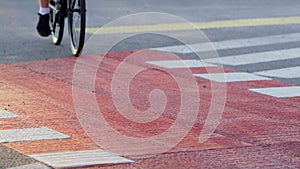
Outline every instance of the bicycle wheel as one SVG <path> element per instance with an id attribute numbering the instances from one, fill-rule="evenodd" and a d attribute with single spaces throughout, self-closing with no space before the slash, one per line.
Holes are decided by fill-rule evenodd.
<path id="1" fill-rule="evenodd" d="M 72 54 L 75 56 L 79 56 L 84 45 L 85 36 L 86 16 L 86 7 L 85 0 L 69 0 L 69 10 L 68 14 L 69 28 L 70 41 Z"/>
<path id="2" fill-rule="evenodd" d="M 66 10 L 66 5 L 64 0 L 50 0 L 49 6 L 50 10 L 50 20 L 49 18 L 51 33 L 52 41 L 55 45 L 59 45 L 61 42 L 63 37 L 64 29 L 64 12 L 62 12 Z"/>

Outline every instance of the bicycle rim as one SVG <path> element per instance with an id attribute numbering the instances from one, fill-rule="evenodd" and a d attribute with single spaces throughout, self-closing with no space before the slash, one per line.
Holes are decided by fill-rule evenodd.
<path id="1" fill-rule="evenodd" d="M 63 37 L 64 27 L 64 15 L 62 11 L 66 9 L 65 4 L 64 6 L 64 1 L 60 0 L 56 0 L 56 1 L 51 0 L 49 4 L 50 12 L 50 21 L 49 19 L 51 32 L 52 41 L 55 45 L 59 45 L 61 42 Z"/>
<path id="2" fill-rule="evenodd" d="M 68 12 L 69 27 L 70 41 L 72 54 L 75 56 L 79 56 L 84 45 L 85 32 L 86 16 L 85 0 L 69 0 L 69 14 Z"/>

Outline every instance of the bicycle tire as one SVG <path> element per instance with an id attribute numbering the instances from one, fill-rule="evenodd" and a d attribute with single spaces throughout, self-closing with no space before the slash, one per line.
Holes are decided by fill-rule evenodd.
<path id="1" fill-rule="evenodd" d="M 49 26 L 50 24 L 52 42 L 56 45 L 60 45 L 61 42 L 63 38 L 64 28 L 64 12 L 62 12 L 66 10 L 66 5 L 64 0 L 50 0 L 49 4 L 50 12 Z"/>
<path id="2" fill-rule="evenodd" d="M 86 5 L 85 0 L 69 0 L 69 4 L 68 9 L 69 7 L 68 13 L 68 17 L 70 41 L 72 54 L 75 56 L 79 56 L 81 52 L 84 45 L 85 37 L 86 16 Z"/>

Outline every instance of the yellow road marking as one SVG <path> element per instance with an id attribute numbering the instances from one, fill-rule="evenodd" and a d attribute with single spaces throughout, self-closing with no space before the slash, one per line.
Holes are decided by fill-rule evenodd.
<path id="1" fill-rule="evenodd" d="M 236 27 L 259 26 L 281 25 L 292 24 L 300 24 L 300 16 L 296 16 L 294 17 L 289 17 L 267 18 L 248 19 L 230 20 L 216 21 L 206 22 L 202 22 L 180 23 L 168 23 L 164 24 L 142 25 L 137 25 L 123 26 L 95 28 L 86 28 L 86 32 L 88 33 L 105 34 L 109 34 L 132 33 L 149 32 L 172 31 L 188 30 L 199 29 L 204 29 L 221 28 Z"/>

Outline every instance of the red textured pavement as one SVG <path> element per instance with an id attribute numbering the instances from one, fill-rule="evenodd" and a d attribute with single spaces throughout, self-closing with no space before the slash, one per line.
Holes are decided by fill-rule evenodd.
<path id="1" fill-rule="evenodd" d="M 71 139 L 12 143 L 5 143 L 5 145 L 27 155 L 39 153 L 97 149 L 101 148 L 106 149 L 104 145 L 97 145 L 85 132 L 78 120 L 73 103 L 72 86 L 81 91 L 94 93 L 103 116 L 110 124 L 114 130 L 128 137 L 134 137 L 144 139 L 163 133 L 173 125 L 180 109 L 181 95 L 180 87 L 174 78 L 178 78 L 184 81 L 188 76 L 186 72 L 198 73 L 217 72 L 235 72 L 233 70 L 218 68 L 194 68 L 187 70 L 178 69 L 164 70 L 150 65 L 144 62 L 148 60 L 167 59 L 174 60 L 174 57 L 164 53 L 145 51 L 132 59 L 128 59 L 135 51 L 121 52 L 107 54 L 99 66 L 95 83 L 95 91 L 88 90 L 81 86 L 73 86 L 72 82 L 75 62 L 77 58 L 73 57 L 4 65 L 0 65 L 0 107 L 21 116 L 17 119 L 0 119 L 0 129 L 26 128 L 33 127 L 47 127 L 71 136 Z M 162 154 L 156 149 L 150 145 L 143 147 L 136 144 L 136 150 L 129 150 L 128 144 L 118 145 L 123 153 L 127 151 L 126 157 L 135 161 L 135 163 L 115 165 L 95 166 L 90 168 L 257 168 L 300 168 L 300 97 L 286 98 L 274 98 L 249 91 L 248 89 L 253 88 L 284 86 L 290 86 L 290 84 L 272 80 L 268 81 L 235 82 L 226 84 L 227 93 L 226 98 L 226 105 L 220 122 L 213 135 L 205 143 L 199 143 L 198 138 L 209 112 L 210 106 L 222 106 L 221 102 L 212 99 L 211 90 L 211 85 L 221 85 L 201 78 L 195 78 L 199 89 L 199 93 L 189 93 L 192 97 L 200 99 L 199 103 L 198 114 L 192 129 L 188 133 L 178 144 Z M 135 76 L 129 87 L 129 96 L 135 109 L 144 111 L 150 108 L 149 95 L 152 90 L 157 89 L 164 91 L 168 102 L 162 115 L 154 121 L 142 124 L 124 118 L 118 111 L 114 103 L 111 90 L 113 79 L 116 74 L 116 69 L 122 64 L 134 68 L 148 68 Z M 127 72 L 119 72 L 116 82 L 120 84 L 129 77 Z M 111 136 L 111 131 L 105 131 L 100 135 Z M 119 144 L 121 140 L 111 140 L 111 144 Z M 85 56 L 97 61 L 97 56 Z M 86 69 L 96 69 L 91 65 L 87 65 Z M 185 122 L 183 118 L 179 125 L 185 126 Z M 146 155 L 140 152 L 145 149 Z M 94 126 L 92 120 L 90 126 Z M 173 77 L 167 73 L 172 73 Z"/>

